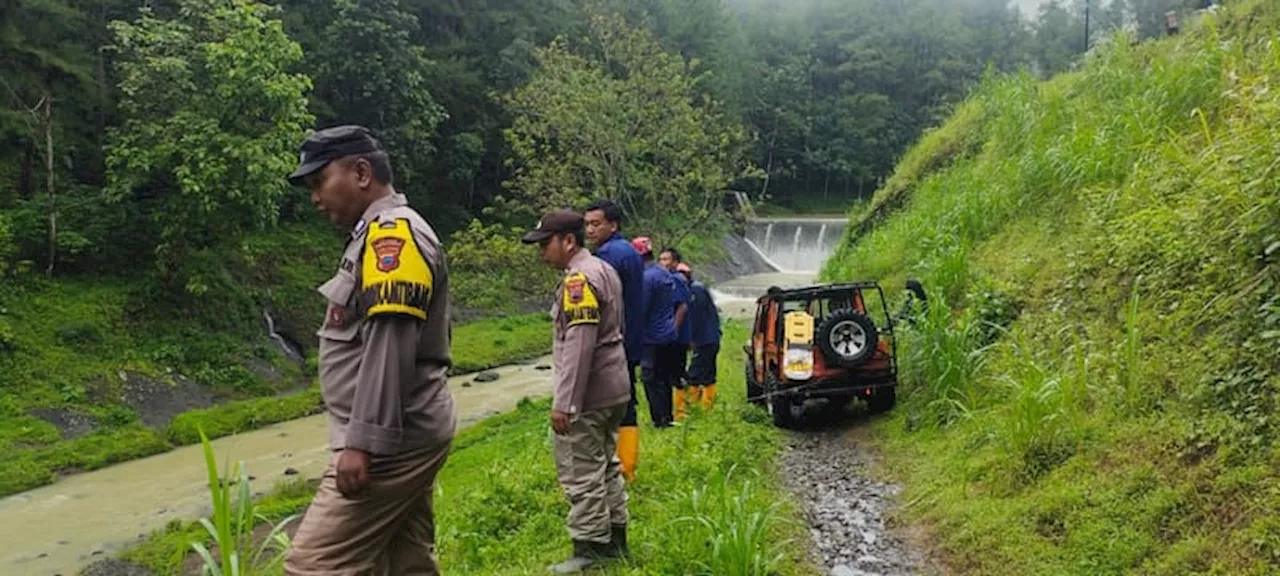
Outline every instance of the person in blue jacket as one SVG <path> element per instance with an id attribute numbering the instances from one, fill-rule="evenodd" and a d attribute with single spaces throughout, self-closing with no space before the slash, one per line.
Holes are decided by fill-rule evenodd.
<path id="1" fill-rule="evenodd" d="M 685 305 L 675 303 L 675 281 L 670 272 L 658 265 L 654 258 L 651 240 L 646 237 L 634 238 L 632 243 L 643 259 L 645 264 L 643 287 L 645 303 L 645 316 L 643 340 L 644 356 L 641 365 L 642 378 L 649 404 L 651 417 L 656 428 L 664 428 L 672 425 L 673 384 L 679 379 L 678 356 L 679 349 L 677 323 L 685 314 Z"/>
<path id="2" fill-rule="evenodd" d="M 644 264 L 640 255 L 622 233 L 623 210 L 613 200 L 601 199 L 589 204 L 584 213 L 585 231 L 588 242 L 595 248 L 595 255 L 615 269 L 621 281 L 624 312 L 624 342 L 631 387 L 631 396 L 626 413 L 618 431 L 617 452 L 624 476 L 630 482 L 634 482 L 638 457 L 639 444 L 637 420 L 636 371 L 643 357 L 643 339 L 645 324 Z"/>
<path id="3" fill-rule="evenodd" d="M 690 403 L 700 402 L 703 410 L 709 410 L 713 407 L 716 394 L 717 368 L 717 360 L 722 334 L 721 322 L 718 309 L 708 288 L 701 282 L 694 280 L 692 271 L 688 265 L 682 263 L 677 266 L 677 271 L 683 274 L 690 283 L 692 301 L 688 316 L 692 331 L 692 356 L 687 375 Z"/>
<path id="4" fill-rule="evenodd" d="M 666 248 L 661 253 L 658 260 L 660 265 L 668 271 L 674 280 L 673 285 L 675 289 L 674 296 L 677 306 L 683 304 L 686 310 L 685 314 L 678 314 L 676 321 L 678 351 L 674 351 L 677 375 L 674 394 L 674 416 L 676 421 L 684 420 L 686 413 L 686 403 L 696 401 L 688 396 L 691 391 L 687 390 L 687 367 L 692 338 L 692 328 L 688 315 L 692 296 L 688 279 L 676 269 L 684 263 L 680 254 L 675 248 Z"/>

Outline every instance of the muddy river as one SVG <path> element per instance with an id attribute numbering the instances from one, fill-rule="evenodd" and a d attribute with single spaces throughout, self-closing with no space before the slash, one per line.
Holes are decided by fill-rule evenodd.
<path id="1" fill-rule="evenodd" d="M 190 521 L 209 513 L 207 481 L 201 445 L 180 448 L 166 453 L 60 479 L 57 483 L 0 500 L 0 575 L 27 576 L 74 575 L 93 560 L 105 557 L 174 519 Z M 318 477 L 328 460 L 325 417 L 320 414 L 213 441 L 220 467 L 224 458 L 244 461 L 256 491 L 266 492 L 288 471 L 303 478 Z M 521 398 L 550 395 L 550 370 L 537 370 L 538 365 L 550 365 L 550 357 L 527 364 L 500 368 L 498 381 L 473 384 L 474 375 L 456 377 L 449 381 L 457 405 L 460 428 L 495 414 L 513 409 Z"/>

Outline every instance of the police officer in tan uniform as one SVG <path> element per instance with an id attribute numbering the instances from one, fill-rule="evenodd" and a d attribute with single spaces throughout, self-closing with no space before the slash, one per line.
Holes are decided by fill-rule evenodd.
<path id="1" fill-rule="evenodd" d="M 630 398 L 630 380 L 623 338 L 623 305 L 621 280 L 613 268 L 584 248 L 584 217 L 573 211 L 555 211 L 544 216 L 536 228 L 524 236 L 523 243 L 538 244 L 541 258 L 552 267 L 565 271 L 553 306 L 554 330 L 554 402 L 551 416 L 555 461 L 560 484 L 571 506 L 566 525 L 574 546 L 571 559 L 548 568 L 555 574 L 577 573 L 607 559 L 626 555 L 627 493 L 616 451 L 618 432 Z"/>
<path id="2" fill-rule="evenodd" d="M 310 188 L 312 203 L 336 225 L 350 230 L 350 237 L 333 277 L 318 288 L 329 304 L 319 335 L 319 377 L 329 420 L 329 443 L 334 457 L 295 536 L 285 567 L 286 574 L 298 576 L 375 575 L 439 575 L 435 552 L 432 492 L 437 474 L 445 462 L 456 428 L 455 406 L 445 381 L 451 362 L 450 347 L 448 277 L 445 255 L 434 231 L 392 186 L 393 176 L 387 154 L 368 130 L 358 126 L 341 126 L 315 132 L 302 143 L 300 165 L 289 181 Z"/>

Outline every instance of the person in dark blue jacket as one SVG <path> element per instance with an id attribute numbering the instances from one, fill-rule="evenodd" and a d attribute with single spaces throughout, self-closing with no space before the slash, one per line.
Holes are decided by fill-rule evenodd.
<path id="1" fill-rule="evenodd" d="M 661 253 L 658 260 L 660 266 L 668 270 L 672 276 L 676 303 L 685 305 L 686 313 L 677 316 L 676 322 L 678 350 L 674 352 L 678 376 L 675 382 L 674 415 L 676 421 L 682 421 L 686 414 L 686 404 L 697 400 L 689 397 L 690 392 L 687 388 L 687 367 L 692 338 L 692 327 L 689 321 L 688 312 L 692 298 L 688 279 L 676 269 L 684 263 L 678 250 L 674 248 L 666 248 Z"/>
<path id="2" fill-rule="evenodd" d="M 689 312 L 689 321 L 692 331 L 691 347 L 693 354 L 687 373 L 688 387 L 691 391 L 690 402 L 700 402 L 703 410 L 710 410 L 714 404 L 717 376 L 717 360 L 722 334 L 722 329 L 718 309 L 708 288 L 702 283 L 693 279 L 692 271 L 687 265 L 682 263 L 676 268 L 689 280 L 692 296 L 692 301 Z"/>
<path id="3" fill-rule="evenodd" d="M 646 266 L 643 277 L 643 288 L 645 301 L 644 356 L 641 365 L 642 378 L 655 428 L 664 428 L 672 425 L 673 384 L 680 378 L 677 365 L 679 352 L 677 318 L 683 318 L 685 307 L 674 302 L 674 279 L 670 272 L 658 265 L 654 258 L 651 241 L 646 236 L 632 240 L 633 245 L 643 258 Z"/>
<path id="4" fill-rule="evenodd" d="M 584 214 L 586 238 L 595 249 L 595 255 L 613 267 L 621 280 L 624 311 L 624 342 L 631 385 L 631 395 L 626 414 L 619 428 L 617 446 L 617 452 L 624 475 L 629 482 L 634 482 L 638 456 L 639 445 L 636 406 L 636 370 L 643 356 L 643 338 L 645 326 L 644 273 L 644 264 L 640 255 L 621 233 L 623 210 L 614 202 L 606 198 L 594 202 L 587 207 Z"/>

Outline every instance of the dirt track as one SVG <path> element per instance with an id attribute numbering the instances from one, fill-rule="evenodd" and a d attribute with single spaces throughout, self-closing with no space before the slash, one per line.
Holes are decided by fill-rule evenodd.
<path id="1" fill-rule="evenodd" d="M 867 441 L 866 416 L 849 411 L 815 410 L 811 407 L 809 423 L 804 429 L 790 433 L 790 449 L 782 459 L 783 480 L 804 506 L 810 529 L 812 561 L 832 576 L 877 576 L 938 575 L 944 573 L 923 555 L 911 535 L 895 526 L 892 519 L 898 504 L 899 488 L 875 477 L 875 453 Z"/>

